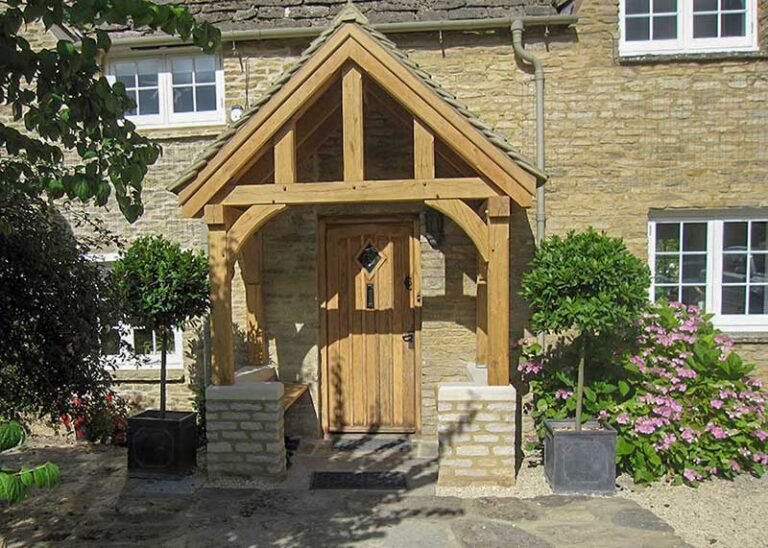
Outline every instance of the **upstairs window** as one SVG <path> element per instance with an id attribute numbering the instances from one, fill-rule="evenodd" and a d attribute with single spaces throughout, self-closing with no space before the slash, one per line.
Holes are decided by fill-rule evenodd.
<path id="1" fill-rule="evenodd" d="M 692 53 L 739 51 L 757 50 L 757 0 L 620 0 L 620 54 L 627 55 Z"/>
<path id="2" fill-rule="evenodd" d="M 650 263 L 653 275 L 652 298 L 656 300 L 678 301 L 697 306 L 714 315 L 715 325 L 719 328 L 736 331 L 768 331 L 768 215 L 723 218 L 663 219 L 652 221 L 649 226 L 649 246 Z"/>
<path id="3" fill-rule="evenodd" d="M 138 126 L 194 125 L 225 122 L 223 69 L 218 57 L 207 55 L 175 55 L 149 58 L 121 59 L 113 61 L 109 68 L 108 77 L 112 83 L 119 82 L 125 86 L 126 92 L 136 105 L 134 109 L 126 113 L 126 117 Z"/>

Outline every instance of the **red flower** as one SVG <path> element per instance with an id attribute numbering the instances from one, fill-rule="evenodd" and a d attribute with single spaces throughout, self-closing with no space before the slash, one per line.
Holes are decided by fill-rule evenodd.
<path id="1" fill-rule="evenodd" d="M 67 427 L 69 427 L 71 423 L 71 419 L 70 416 L 65 414 L 61 416 L 61 422 Z"/>
<path id="2" fill-rule="evenodd" d="M 113 395 L 110 391 L 110 393 L 107 393 L 105 397 L 105 401 L 110 404 L 113 400 Z"/>

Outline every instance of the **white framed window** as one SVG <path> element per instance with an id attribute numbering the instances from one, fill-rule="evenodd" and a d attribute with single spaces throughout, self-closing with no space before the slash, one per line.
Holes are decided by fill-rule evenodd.
<path id="1" fill-rule="evenodd" d="M 652 273 L 651 299 L 656 300 L 663 299 L 695 305 L 714 315 L 713 321 L 718 328 L 733 331 L 768 331 L 768 212 L 749 215 L 729 214 L 725 216 L 711 217 L 691 215 L 685 217 L 652 219 L 649 223 L 649 261 Z"/>
<path id="2" fill-rule="evenodd" d="M 757 34 L 757 0 L 620 0 L 619 38 L 620 55 L 631 55 L 754 51 L 758 49 Z"/>
<path id="3" fill-rule="evenodd" d="M 218 124 L 226 122 L 224 103 L 224 75 L 220 59 L 216 56 L 199 54 L 176 54 L 158 56 L 115 59 L 109 64 L 107 76 L 111 83 L 120 82 L 125 86 L 127 95 L 136 103 L 136 108 L 126 114 L 126 118 L 132 121 L 139 127 L 150 127 Z"/>
<path id="4" fill-rule="evenodd" d="M 155 331 L 122 323 L 117 325 L 105 326 L 101 334 L 101 342 L 102 354 L 114 365 L 119 369 L 132 369 L 139 366 L 150 369 L 160 368 L 161 362 L 161 342 L 159 334 Z M 171 332 L 167 345 L 167 369 L 183 369 L 183 332 L 179 329 L 175 329 Z M 105 272 L 111 270 L 113 264 L 118 258 L 118 254 L 94 254 L 89 256 L 90 260 L 96 261 Z M 125 345 L 129 345 L 137 356 L 139 360 L 129 358 L 126 353 L 121 351 Z"/>

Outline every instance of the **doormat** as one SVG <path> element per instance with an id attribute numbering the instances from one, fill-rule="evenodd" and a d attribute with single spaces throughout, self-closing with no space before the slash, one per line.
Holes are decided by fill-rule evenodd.
<path id="1" fill-rule="evenodd" d="M 351 489 L 374 490 L 403 490 L 407 488 L 406 476 L 400 472 L 313 472 L 311 477 L 310 490 L 331 489 Z"/>
<path id="2" fill-rule="evenodd" d="M 368 452 L 372 453 L 390 451 L 409 451 L 413 448 L 410 440 L 406 439 L 381 438 L 375 437 L 364 437 L 362 438 L 339 438 L 334 440 L 332 444 L 333 449 L 338 451 L 359 452 Z"/>

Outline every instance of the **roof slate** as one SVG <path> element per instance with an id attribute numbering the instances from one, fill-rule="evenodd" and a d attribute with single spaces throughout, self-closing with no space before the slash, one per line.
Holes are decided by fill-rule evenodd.
<path id="1" fill-rule="evenodd" d="M 222 30 L 232 30 L 291 27 L 329 26 L 348 0 L 156 0 L 160 3 L 184 4 L 196 18 L 216 25 Z M 372 24 L 417 21 L 471 19 L 483 19 L 499 17 L 553 15 L 557 13 L 555 6 L 557 0 L 356 0 L 352 3 L 363 13 Z M 118 35 L 136 34 L 124 29 L 115 28 L 111 31 Z"/>
<path id="2" fill-rule="evenodd" d="M 272 96 L 274 96 L 323 44 L 345 23 L 353 22 L 359 26 L 388 51 L 417 77 L 436 92 L 441 98 L 465 118 L 493 144 L 527 171 L 542 180 L 547 178 L 546 174 L 537 169 L 533 161 L 523 155 L 502 136 L 495 132 L 470 111 L 451 93 L 443 88 L 425 71 L 413 61 L 388 38 L 373 27 L 368 19 L 357 9 L 356 5 L 351 5 L 338 14 L 330 26 L 312 42 L 293 65 L 289 67 L 240 119 L 216 138 L 214 142 L 207 148 L 179 178 L 170 185 L 169 190 L 178 193 L 198 175 L 218 152 Z"/>

